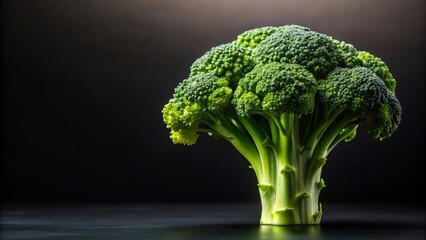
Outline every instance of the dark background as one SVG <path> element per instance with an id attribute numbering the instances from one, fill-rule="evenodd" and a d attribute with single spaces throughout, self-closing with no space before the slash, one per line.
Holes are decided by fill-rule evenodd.
<path id="1" fill-rule="evenodd" d="M 3 203 L 102 202 L 179 202 L 258 201 L 258 192 L 254 175 L 243 158 L 227 143 L 203 136 L 194 147 L 175 146 L 170 141 L 160 113 L 163 106 L 171 96 L 175 86 L 188 75 L 191 63 L 212 47 L 232 40 L 244 30 L 261 26 L 295 24 L 303 25 L 353 44 L 360 50 L 367 50 L 380 57 L 387 63 L 398 82 L 397 93 L 404 110 L 401 126 L 390 139 L 380 142 L 361 132 L 353 142 L 338 146 L 331 155 L 323 173 L 327 185 L 320 197 L 323 202 L 351 202 L 419 204 L 423 202 L 425 111 L 424 98 L 425 84 L 425 4 L 422 0 L 302 1 L 197 1 L 193 0 L 171 1 L 114 1 L 110 0 L 84 1 L 45 0 L 41 1 L 2 1 L 2 43 L 1 52 L 3 152 L 1 198 Z"/>

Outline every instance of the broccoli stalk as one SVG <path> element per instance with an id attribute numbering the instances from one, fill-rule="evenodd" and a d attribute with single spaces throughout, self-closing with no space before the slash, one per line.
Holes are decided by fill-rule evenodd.
<path id="1" fill-rule="evenodd" d="M 378 58 L 366 52 L 358 52 L 353 46 L 303 27 L 292 25 L 281 27 L 267 27 L 250 30 L 240 35 L 235 42 L 218 46 L 209 51 L 192 65 L 190 77 L 182 82 L 176 89 L 172 99 L 163 108 L 163 120 L 171 131 L 171 140 L 177 144 L 191 145 L 196 142 L 200 133 L 204 132 L 214 137 L 228 141 L 247 159 L 257 178 L 262 207 L 260 224 L 285 225 L 319 224 L 322 216 L 322 207 L 319 201 L 319 194 L 325 183 L 321 176 L 321 171 L 331 150 L 343 141 L 348 142 L 354 138 L 359 125 L 365 125 L 369 133 L 375 138 L 381 140 L 390 136 L 399 125 L 401 114 L 401 107 L 394 93 L 396 83 L 385 64 Z"/>

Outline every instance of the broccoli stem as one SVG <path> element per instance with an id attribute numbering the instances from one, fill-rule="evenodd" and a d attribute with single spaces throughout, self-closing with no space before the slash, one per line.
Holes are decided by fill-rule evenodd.
<path id="1" fill-rule="evenodd" d="M 321 171 L 326 161 L 326 156 L 337 144 L 347 137 L 351 130 L 357 127 L 357 115 L 344 115 L 342 110 L 335 110 L 323 109 L 322 114 L 313 116 L 295 116 L 294 114 L 284 113 L 279 116 L 264 114 L 259 114 L 248 117 L 243 117 L 231 112 L 226 112 L 208 115 L 201 121 L 206 127 L 202 129 L 230 142 L 250 163 L 257 177 L 260 196 L 262 205 L 261 224 L 278 225 L 296 225 L 319 224 L 322 216 L 322 208 L 318 201 L 321 189 L 325 187 L 324 181 L 321 177 Z M 270 131 L 266 131 L 259 124 L 263 120 Z M 350 131 L 345 134 L 339 134 L 345 127 Z M 312 133 L 306 134 L 308 128 Z"/>
<path id="2" fill-rule="evenodd" d="M 272 138 L 273 145 L 256 145 L 263 153 L 260 158 L 262 168 L 258 171 L 262 176 L 257 178 L 261 180 L 258 185 L 262 205 L 261 224 L 280 225 L 290 225 L 319 224 L 322 212 L 318 200 L 320 190 L 324 186 L 318 175 L 314 178 L 306 180 L 305 173 L 306 165 L 311 156 L 308 152 L 302 150 L 304 146 L 300 143 L 299 134 L 299 118 L 291 114 L 285 114 L 280 117 L 280 121 L 277 121 L 272 118 L 268 118 L 271 129 L 286 129 L 286 131 L 274 132 L 270 133 L 279 135 Z M 257 134 L 252 122 L 245 119 L 241 119 L 244 126 L 247 127 L 253 142 L 261 142 L 265 136 L 261 134 Z M 282 124 L 282 126 L 272 126 L 275 124 Z"/>
<path id="3" fill-rule="evenodd" d="M 268 120 L 271 131 L 269 136 L 258 129 L 258 125 L 253 119 L 240 117 L 238 120 L 247 130 L 249 137 L 256 147 L 259 153 L 259 159 L 260 165 L 257 171 L 259 183 L 258 184 L 262 206 L 261 224 L 280 225 L 296 225 L 319 224 L 322 216 L 322 209 L 319 199 L 320 191 L 326 186 L 321 176 L 322 168 L 326 162 L 326 157 L 331 150 L 349 134 L 340 134 L 343 128 L 353 129 L 357 128 L 356 115 L 345 115 L 343 110 L 332 110 L 324 108 L 321 115 L 298 117 L 293 114 L 283 113 L 279 118 L 263 115 Z M 269 139 L 273 143 L 265 145 L 265 139 Z M 307 128 L 313 132 L 309 135 L 304 132 Z"/>
<path id="4" fill-rule="evenodd" d="M 276 165 L 274 173 L 262 178 L 270 177 L 270 185 L 258 184 L 262 205 L 261 224 L 278 225 L 296 225 L 319 224 L 322 211 L 318 202 L 319 192 L 323 186 L 323 181 L 313 178 L 308 182 L 305 181 L 303 167 L 300 163 L 305 162 L 302 154 L 295 152 L 293 148 L 287 148 L 293 144 L 287 144 L 278 154 L 274 154 L 271 158 L 276 160 L 269 163 Z M 288 155 L 289 151 L 292 158 L 281 161 L 284 157 L 283 154 Z M 287 163 L 287 161 L 297 165 L 295 166 Z"/>

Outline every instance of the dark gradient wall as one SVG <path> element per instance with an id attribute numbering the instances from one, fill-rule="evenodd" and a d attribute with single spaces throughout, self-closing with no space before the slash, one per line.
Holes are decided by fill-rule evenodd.
<path id="1" fill-rule="evenodd" d="M 248 167 L 248 163 L 226 142 L 217 141 L 204 136 L 191 148 L 172 145 L 161 117 L 161 109 L 171 96 L 174 87 L 187 76 L 192 62 L 212 47 L 232 40 L 240 33 L 251 28 L 270 25 L 301 24 L 353 44 L 360 50 L 367 50 L 382 58 L 389 66 L 398 82 L 397 93 L 404 110 L 401 126 L 390 139 L 378 143 L 363 132 L 352 143 L 340 145 L 331 155 L 323 173 L 327 186 L 320 196 L 323 202 L 345 202 L 422 203 L 421 191 L 423 187 L 425 116 L 424 94 L 425 88 L 425 4 L 422 0 L 302 1 L 199 1 L 191 0 L 171 1 L 115 1 L 111 0 L 83 1 L 44 0 L 40 1 L 2 1 L 2 45 L 1 53 L 3 150 L 1 200 L 8 203 L 37 202 L 101 202 L 204 201 L 258 201 L 258 194 L 254 175 Z"/>

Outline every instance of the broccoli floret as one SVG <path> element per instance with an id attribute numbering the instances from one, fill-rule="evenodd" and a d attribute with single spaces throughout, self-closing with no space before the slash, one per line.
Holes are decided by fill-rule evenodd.
<path id="1" fill-rule="evenodd" d="M 266 111 L 274 115 L 278 115 L 284 112 L 292 113 L 299 115 L 312 113 L 314 106 L 314 102 L 317 84 L 315 77 L 308 71 L 299 65 L 273 62 L 273 63 L 258 65 L 239 82 L 233 102 L 237 111 L 240 115 L 245 116 L 257 111 Z M 259 104 L 252 103 L 259 101 Z"/>
<path id="2" fill-rule="evenodd" d="M 171 138 L 174 143 L 180 143 L 186 145 L 192 145 L 198 140 L 198 131 L 202 131 L 199 126 L 203 121 L 210 121 L 208 113 L 220 111 L 227 107 L 230 103 L 233 93 L 232 89 L 228 87 L 228 80 L 217 77 L 211 73 L 202 73 L 195 76 L 193 76 L 181 82 L 175 90 L 174 98 L 163 108 L 163 119 L 167 127 L 171 129 Z"/>
<path id="3" fill-rule="evenodd" d="M 318 224 L 323 213 L 321 205 L 318 201 L 320 190 L 325 187 L 324 181 L 321 177 L 321 171 L 331 151 L 341 142 L 348 142 L 355 138 L 360 125 L 364 125 L 373 138 L 381 140 L 390 137 L 397 128 L 401 120 L 402 108 L 395 94 L 396 81 L 383 61 L 369 53 L 356 50 L 353 45 L 316 32 L 301 26 L 290 25 L 279 27 L 267 27 L 249 30 L 239 35 L 235 41 L 215 47 L 193 63 L 189 78 L 183 81 L 176 87 L 172 98 L 163 108 L 163 119 L 170 131 L 172 141 L 176 144 L 191 145 L 197 142 L 200 133 L 206 133 L 210 136 L 228 141 L 247 159 L 257 178 L 262 206 L 261 223 L 276 225 Z"/>
<path id="4" fill-rule="evenodd" d="M 247 31 L 243 33 L 238 36 L 236 42 L 235 40 L 235 44 L 242 47 L 246 47 L 252 49 L 256 48 L 259 44 L 261 42 L 272 34 L 278 31 L 282 31 L 283 29 L 284 28 L 276 27 L 263 27 L 259 28 L 253 29 Z"/>
<path id="5" fill-rule="evenodd" d="M 198 139 L 199 135 L 196 127 L 191 127 L 189 128 L 182 128 L 178 130 L 171 130 L 171 134 L 170 137 L 173 142 L 174 143 L 176 144 L 189 145 L 187 146 L 192 145 L 196 143 Z"/>
<path id="6" fill-rule="evenodd" d="M 337 48 L 331 39 L 325 35 L 296 26 L 290 26 L 281 31 L 276 32 L 260 43 L 258 47 L 253 50 L 253 55 L 257 64 L 261 63 L 278 62 L 299 64 L 299 65 L 303 66 L 318 78 L 322 78 L 323 77 L 337 66 L 339 62 L 339 57 Z"/>
<path id="7" fill-rule="evenodd" d="M 378 76 L 383 80 L 385 84 L 391 92 L 395 92 L 396 85 L 396 81 L 393 76 L 390 72 L 389 68 L 386 65 L 381 59 L 375 56 L 370 53 L 364 51 L 360 51 L 362 52 L 359 52 L 357 57 L 361 62 L 360 66 L 364 66 L 370 69 Z"/>
<path id="8" fill-rule="evenodd" d="M 347 67 L 351 68 L 356 67 L 364 67 L 368 68 L 374 72 L 385 84 L 389 90 L 394 94 L 396 86 L 396 81 L 391 73 L 389 69 L 383 61 L 379 58 L 375 56 L 368 52 L 362 51 L 357 51 L 354 46 L 343 41 L 336 40 L 330 37 L 337 48 L 339 54 L 340 60 L 339 67 Z"/>
<path id="9" fill-rule="evenodd" d="M 360 59 L 358 57 L 358 52 L 355 47 L 351 44 L 347 43 L 346 42 L 337 40 L 330 37 L 337 48 L 339 55 L 339 59 L 340 61 L 339 66 L 342 67 L 349 67 L 362 66 L 361 63 L 362 63 Z"/>
<path id="10" fill-rule="evenodd" d="M 385 103 L 367 114 L 367 122 L 369 125 L 368 131 L 373 137 L 377 139 L 382 140 L 391 136 L 394 131 L 396 130 L 399 125 L 401 120 L 402 110 L 401 106 L 398 100 L 395 95 L 388 92 Z"/>
<path id="11" fill-rule="evenodd" d="M 339 110 L 344 109 L 347 122 L 346 125 L 350 125 L 354 123 L 357 125 L 364 124 L 368 124 L 368 131 L 375 138 L 381 140 L 391 135 L 396 129 L 399 124 L 401 113 L 400 104 L 381 79 L 370 69 L 363 67 L 357 67 L 353 68 L 338 68 L 331 72 L 325 80 L 320 81 L 318 92 L 319 100 L 328 107 L 329 110 Z M 355 137 L 356 129 L 349 133 L 347 128 L 343 128 L 340 134 L 349 134 L 345 138 L 346 141 L 351 140 Z"/>
<path id="12" fill-rule="evenodd" d="M 227 79 L 222 78 L 218 78 L 211 73 L 204 73 L 197 75 L 193 76 L 188 79 L 184 80 L 177 88 L 175 93 L 174 98 L 178 99 L 180 98 L 185 99 L 191 102 L 196 102 L 202 104 L 203 107 L 206 107 L 210 110 L 219 110 L 224 108 L 228 104 L 233 93 L 231 88 L 228 87 L 229 83 Z"/>
<path id="13" fill-rule="evenodd" d="M 338 109 L 346 109 L 350 111 L 363 113 L 383 103 L 388 90 L 381 79 L 376 76 L 371 70 L 363 67 L 356 67 L 354 68 L 338 68 L 329 74 L 326 79 L 320 82 L 318 90 L 319 90 L 319 100 L 331 108 Z"/>
<path id="14" fill-rule="evenodd" d="M 232 43 L 228 43 L 213 48 L 198 59 L 193 63 L 190 69 L 190 76 L 194 76 L 203 73 L 211 73 L 218 77 L 227 79 L 236 85 L 239 79 L 244 76 L 247 72 L 251 71 L 254 66 L 253 60 L 250 54 L 249 55 L 250 50 L 246 48 L 238 46 Z"/>
<path id="15" fill-rule="evenodd" d="M 239 35 L 235 41 L 233 42 L 237 45 L 242 47 L 246 47 L 250 49 L 253 49 L 257 47 L 260 43 L 271 35 L 276 32 L 281 32 L 285 30 L 286 29 L 297 29 L 305 31 L 309 31 L 310 29 L 306 27 L 295 25 L 286 25 L 288 26 L 279 27 L 275 27 L 271 26 L 252 29 L 246 31 Z"/>

